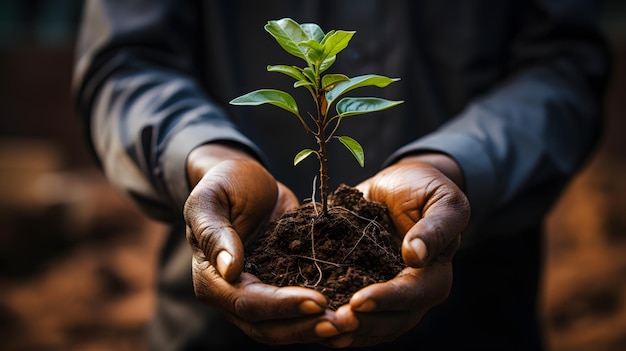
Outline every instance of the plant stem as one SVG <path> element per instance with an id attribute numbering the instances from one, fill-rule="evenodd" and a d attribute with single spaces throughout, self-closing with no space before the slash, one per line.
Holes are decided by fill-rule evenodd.
<path id="1" fill-rule="evenodd" d="M 322 208 L 322 215 L 327 215 L 328 189 L 328 183 L 327 154 L 327 149 L 326 124 L 326 117 L 327 103 L 324 89 L 318 88 L 317 91 L 317 98 L 316 103 L 318 111 L 317 128 L 318 128 L 317 141 L 319 147 L 320 177 L 320 193 Z M 320 86 L 318 76 L 318 87 Z"/>
<path id="2" fill-rule="evenodd" d="M 324 137 L 318 138 L 319 150 L 320 174 L 320 192 L 322 207 L 322 215 L 327 215 L 328 181 L 327 158 L 326 141 Z"/>

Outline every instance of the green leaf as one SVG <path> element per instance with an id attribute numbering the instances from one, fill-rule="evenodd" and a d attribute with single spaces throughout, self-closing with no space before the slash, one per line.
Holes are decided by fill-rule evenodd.
<path id="1" fill-rule="evenodd" d="M 313 154 L 319 155 L 317 151 L 310 149 L 302 149 L 294 158 L 293 165 L 295 166 L 310 155 Z"/>
<path id="2" fill-rule="evenodd" d="M 267 103 L 279 107 L 292 113 L 299 117 L 298 107 L 293 97 L 289 94 L 280 90 L 266 89 L 261 89 L 241 96 L 230 101 L 230 104 L 235 105 L 243 105 L 256 106 Z"/>
<path id="3" fill-rule="evenodd" d="M 298 45 L 301 42 L 309 40 L 309 36 L 297 22 L 290 18 L 284 18 L 282 19 L 269 21 L 264 27 L 266 31 L 272 35 L 283 49 L 289 53 L 306 61 L 306 58 L 303 52 Z"/>
<path id="4" fill-rule="evenodd" d="M 300 69 L 294 66 L 282 65 L 268 65 L 267 67 L 267 71 L 272 72 L 277 72 L 282 73 L 291 77 L 297 80 L 301 80 L 305 78 Z"/>
<path id="5" fill-rule="evenodd" d="M 316 79 L 315 72 L 309 67 L 307 67 L 303 69 L 303 73 L 304 75 L 311 83 L 315 84 L 316 83 Z"/>
<path id="6" fill-rule="evenodd" d="M 354 31 L 347 31 L 339 30 L 334 33 L 326 38 L 324 38 L 323 49 L 324 47 L 324 58 L 329 57 L 336 55 L 340 52 L 347 47 L 352 37 L 356 32 Z"/>
<path id="7" fill-rule="evenodd" d="M 350 78 L 345 75 L 341 74 L 327 74 L 322 77 L 322 88 L 325 90 L 329 90 L 331 89 L 338 83 L 346 81 L 349 81 Z"/>
<path id="8" fill-rule="evenodd" d="M 334 88 L 326 93 L 326 98 L 328 102 L 328 107 L 340 96 L 352 90 L 360 87 L 371 86 L 376 86 L 380 88 L 383 88 L 392 83 L 399 80 L 399 78 L 390 78 L 385 76 L 377 75 L 370 75 L 364 75 L 351 78 L 349 81 L 345 82 L 338 83 Z"/>
<path id="9" fill-rule="evenodd" d="M 311 39 L 298 44 L 301 49 L 305 54 L 307 61 L 319 66 L 322 61 L 322 56 L 324 53 L 324 48 L 317 40 Z"/>
<path id="10" fill-rule="evenodd" d="M 325 44 L 328 39 L 329 38 L 336 32 L 335 30 L 331 30 L 327 33 L 326 33 L 322 40 L 320 40 L 320 42 L 323 46 Z"/>
<path id="11" fill-rule="evenodd" d="M 323 39 L 325 35 L 323 31 L 320 27 L 320 26 L 314 23 L 304 23 L 300 25 L 303 30 L 307 35 L 308 39 L 313 39 L 319 42 Z"/>
<path id="12" fill-rule="evenodd" d="M 322 73 L 332 66 L 336 60 L 336 55 L 335 55 L 325 59 L 320 65 L 318 70 L 320 74 Z"/>
<path id="13" fill-rule="evenodd" d="M 307 87 L 307 86 L 314 87 L 314 84 L 305 79 L 301 80 L 300 80 L 294 83 L 293 87 L 296 88 L 304 86 Z"/>
<path id="14" fill-rule="evenodd" d="M 354 139 L 347 136 L 339 136 L 338 138 L 341 143 L 350 151 L 357 161 L 361 167 L 364 167 L 364 152 L 362 146 Z"/>
<path id="15" fill-rule="evenodd" d="M 336 109 L 340 117 L 344 117 L 362 114 L 384 110 L 403 103 L 403 101 L 393 101 L 380 98 L 370 97 L 362 97 L 360 98 L 344 98 L 338 102 Z"/>

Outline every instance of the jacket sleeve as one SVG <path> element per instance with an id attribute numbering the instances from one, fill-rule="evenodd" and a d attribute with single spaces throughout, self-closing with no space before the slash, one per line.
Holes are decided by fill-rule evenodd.
<path id="1" fill-rule="evenodd" d="M 181 220 L 183 204 L 189 192 L 185 170 L 185 163 L 188 153 L 197 146 L 208 142 L 223 141 L 239 143 L 255 154 L 260 154 L 254 145 L 238 131 L 226 117 L 223 111 L 206 96 L 198 80 L 196 42 L 200 33 L 197 4 L 186 0 L 143 1 L 124 1 L 92 0 L 85 4 L 74 71 L 73 90 L 81 117 L 85 121 L 92 146 L 107 177 L 113 184 L 131 197 L 152 216 L 164 220 Z"/>
<path id="2" fill-rule="evenodd" d="M 487 93 L 472 100 L 459 115 L 432 133 L 407 145 L 392 155 L 389 163 L 403 155 L 434 151 L 448 154 L 458 162 L 464 173 L 467 195 L 473 208 L 470 229 L 480 223 L 509 231 L 521 230 L 538 224 L 557 191 L 583 162 L 592 149 L 601 129 L 603 96 L 609 67 L 608 50 L 594 25 L 595 2 L 577 0 L 560 2 L 535 0 L 526 17 L 524 29 L 511 45 L 512 57 L 507 77 Z"/>

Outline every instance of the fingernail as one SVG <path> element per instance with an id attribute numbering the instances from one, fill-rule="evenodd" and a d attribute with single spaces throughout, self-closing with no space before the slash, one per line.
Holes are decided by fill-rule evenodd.
<path id="1" fill-rule="evenodd" d="M 226 251 L 222 251 L 218 254 L 216 263 L 217 265 L 217 269 L 222 276 L 225 277 L 232 263 L 233 259 L 232 255 Z"/>
<path id="2" fill-rule="evenodd" d="M 301 312 L 305 313 L 306 314 L 315 314 L 323 312 L 324 310 L 322 307 L 315 302 L 311 300 L 306 300 L 301 303 L 299 307 Z"/>
<path id="3" fill-rule="evenodd" d="M 339 348 L 343 348 L 347 347 L 351 345 L 353 341 L 353 337 L 351 334 L 347 334 L 336 338 L 329 342 L 334 347 Z"/>
<path id="4" fill-rule="evenodd" d="M 423 240 L 417 238 L 410 241 L 410 245 L 413 250 L 416 254 L 421 263 L 425 262 L 427 255 L 427 248 Z"/>
<path id="5" fill-rule="evenodd" d="M 328 321 L 322 321 L 315 326 L 315 332 L 317 336 L 324 338 L 331 337 L 339 334 L 338 330 L 333 324 Z"/>

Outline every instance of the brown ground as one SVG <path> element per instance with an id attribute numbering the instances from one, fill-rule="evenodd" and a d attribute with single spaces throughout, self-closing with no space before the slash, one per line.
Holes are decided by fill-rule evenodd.
<path id="1" fill-rule="evenodd" d="M 546 222 L 546 265 L 543 280 L 541 318 L 545 325 L 548 346 L 551 351 L 610 351 L 626 350 L 626 141 L 624 134 L 626 127 L 626 46 L 615 52 L 614 70 L 607 100 L 607 119 L 604 134 L 599 148 L 589 163 L 572 182 L 552 211 Z"/>
<path id="2" fill-rule="evenodd" d="M 546 324 L 549 344 L 554 351 L 577 350 L 601 351 L 606 350 L 626 350 L 626 202 L 626 164 L 617 157 L 601 153 L 575 181 L 556 207 L 547 224 L 547 267 L 544 279 L 544 304 L 543 314 Z"/>
<path id="3" fill-rule="evenodd" d="M 145 350 L 145 324 L 152 312 L 155 296 L 153 291 L 156 254 L 164 233 L 163 225 L 148 220 L 115 193 L 102 177 L 92 172 L 73 174 L 51 172 L 42 174 L 30 185 L 16 180 L 13 195 L 8 197 L 5 189 L 3 200 L 19 195 L 21 200 L 9 204 L 3 201 L 0 222 L 4 229 L 0 238 L 0 337 L 2 350 Z M 12 173 L 3 168 L 0 174 L 5 179 Z"/>

